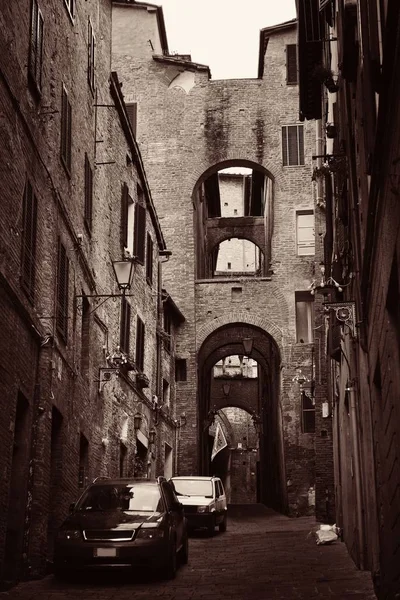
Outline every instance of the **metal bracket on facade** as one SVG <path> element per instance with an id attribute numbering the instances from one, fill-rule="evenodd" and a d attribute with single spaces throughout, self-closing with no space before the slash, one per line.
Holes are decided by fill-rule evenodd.
<path id="1" fill-rule="evenodd" d="M 345 302 L 324 303 L 324 307 L 329 310 L 330 309 L 334 310 L 337 321 L 344 324 L 348 326 L 351 331 L 353 338 L 357 337 L 356 326 L 356 310 L 354 301 L 343 301 Z"/>
<path id="2" fill-rule="evenodd" d="M 99 367 L 99 378 L 94 381 L 100 384 L 99 385 L 98 392 L 100 393 L 102 392 L 105 385 L 107 383 L 112 380 L 113 377 L 118 377 L 119 373 L 119 369 L 110 367 L 105 368 L 101 367 L 100 369 Z"/>

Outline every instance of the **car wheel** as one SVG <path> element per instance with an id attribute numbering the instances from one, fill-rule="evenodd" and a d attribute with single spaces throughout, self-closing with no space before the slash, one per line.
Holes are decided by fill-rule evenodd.
<path id="1" fill-rule="evenodd" d="M 176 542 L 177 541 L 173 540 L 170 546 L 166 564 L 164 570 L 164 574 L 166 579 L 174 579 L 176 575 L 177 571 L 177 561 Z"/>
<path id="2" fill-rule="evenodd" d="M 188 535 L 186 531 L 185 533 L 182 542 L 181 555 L 180 557 L 183 565 L 188 563 L 189 555 L 189 548 Z"/>
<path id="3" fill-rule="evenodd" d="M 215 518 L 216 517 L 212 516 L 208 526 L 208 533 L 210 537 L 214 536 L 215 530 Z"/>
<path id="4" fill-rule="evenodd" d="M 219 525 L 219 531 L 222 532 L 226 532 L 227 528 L 227 515 L 225 514 L 222 521 Z"/>

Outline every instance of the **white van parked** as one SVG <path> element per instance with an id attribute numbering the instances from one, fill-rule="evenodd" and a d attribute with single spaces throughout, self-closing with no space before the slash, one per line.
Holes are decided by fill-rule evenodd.
<path id="1" fill-rule="evenodd" d="M 174 485 L 177 497 L 184 507 L 184 513 L 187 520 L 189 529 L 207 528 L 210 535 L 214 535 L 215 527 L 218 525 L 220 532 L 225 532 L 227 528 L 227 504 L 225 492 L 221 479 L 213 476 L 176 476 L 171 479 Z"/>

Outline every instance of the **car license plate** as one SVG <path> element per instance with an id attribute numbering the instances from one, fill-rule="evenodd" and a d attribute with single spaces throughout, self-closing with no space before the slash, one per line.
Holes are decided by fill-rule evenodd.
<path id="1" fill-rule="evenodd" d="M 116 557 L 117 555 L 117 549 L 115 548 L 95 548 L 94 551 L 94 556 L 97 557 Z"/>

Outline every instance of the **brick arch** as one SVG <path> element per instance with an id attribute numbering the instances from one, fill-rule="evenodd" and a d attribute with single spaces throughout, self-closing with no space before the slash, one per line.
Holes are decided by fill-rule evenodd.
<path id="1" fill-rule="evenodd" d="M 211 164 L 207 161 L 204 161 L 192 170 L 192 197 L 194 197 L 201 183 L 203 183 L 209 176 L 217 171 L 230 167 L 245 167 L 253 169 L 257 169 L 263 171 L 273 182 L 278 181 L 283 178 L 283 174 L 279 173 L 278 177 L 274 176 L 273 172 L 276 167 L 272 162 L 268 161 L 264 164 L 260 164 L 259 162 L 241 157 L 231 157 L 231 158 Z"/>
<path id="2" fill-rule="evenodd" d="M 220 316 L 205 324 L 196 331 L 196 351 L 198 352 L 205 341 L 212 333 L 226 325 L 232 325 L 235 323 L 241 323 L 245 325 L 252 325 L 266 332 L 272 337 L 280 351 L 281 361 L 284 355 L 283 344 L 283 330 L 280 328 L 266 317 L 261 318 L 247 313 L 247 312 L 235 311 L 226 315 Z"/>

